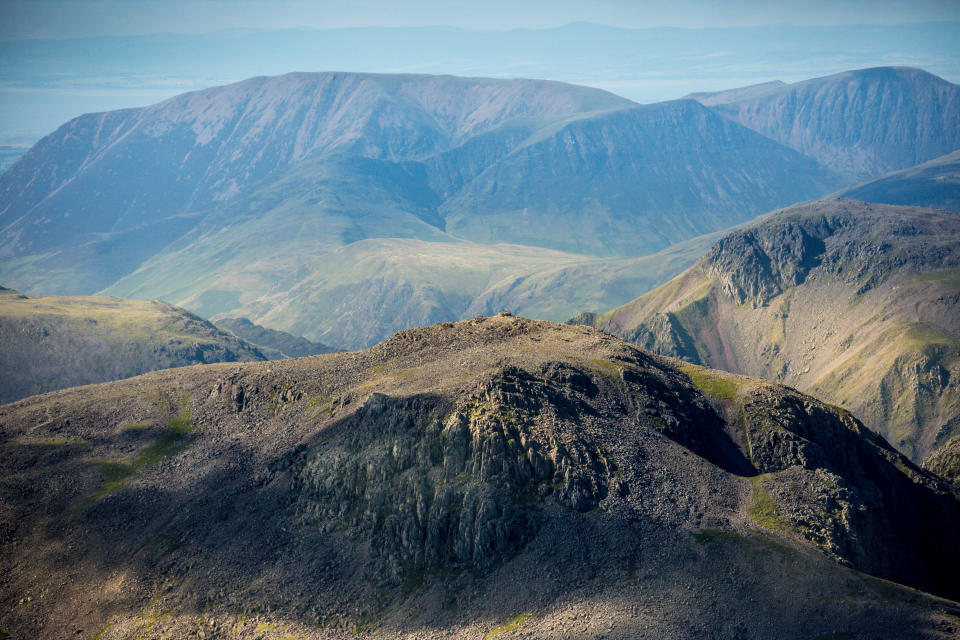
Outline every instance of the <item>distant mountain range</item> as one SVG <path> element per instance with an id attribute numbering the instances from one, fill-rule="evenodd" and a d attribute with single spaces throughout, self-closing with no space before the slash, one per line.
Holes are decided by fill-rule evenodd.
<path id="1" fill-rule="evenodd" d="M 737 100 L 767 100 L 764 107 L 742 106 L 742 113 L 778 114 L 779 128 L 803 128 L 804 145 L 769 139 L 734 120 L 762 129 L 760 121 L 731 113 L 729 99 L 710 98 L 640 106 L 603 91 L 544 81 L 333 73 L 260 78 L 180 96 L 151 107 L 82 116 L 45 138 L 0 177 L 0 277 L 16 288 L 75 294 L 105 293 L 126 298 L 162 298 L 211 318 L 246 316 L 253 321 L 342 347 L 366 346 L 405 326 L 459 318 L 510 299 L 560 320 L 579 308 L 550 302 L 556 282 L 585 269 L 601 282 L 623 278 L 624 262 L 744 222 L 765 211 L 832 192 L 856 179 L 790 147 L 812 154 L 847 139 L 837 123 L 853 117 L 873 146 L 863 147 L 870 166 L 908 166 L 943 152 L 924 134 L 912 146 L 896 142 L 891 123 L 920 121 L 927 128 L 955 126 L 931 95 L 954 96 L 957 87 L 920 71 L 871 69 L 805 83 L 767 88 L 778 96 L 797 95 L 821 105 L 822 128 L 788 122 L 802 112 L 784 112 L 754 90 L 737 93 Z M 630 278 L 653 286 L 669 277 L 659 262 L 633 263 Z M 504 299 L 502 294 L 535 275 L 539 290 Z M 571 299 L 597 298 L 596 286 L 566 287 Z M 599 295 L 616 305 L 629 299 L 615 283 Z M 458 255 L 435 271 L 425 256 Z M 351 301 L 379 298 L 383 303 L 360 309 Z M 409 273 L 419 273 L 418 285 L 404 290 Z M 674 263 L 678 270 L 693 262 L 692 254 Z M 849 161 L 832 164 L 848 172 Z"/>
<path id="2" fill-rule="evenodd" d="M 193 35 L 175 34 L 0 41 L 0 143 L 32 134 L 32 142 L 78 114 L 149 104 L 185 91 L 234 82 L 245 77 L 279 75 L 290 71 L 333 70 L 353 72 L 421 73 L 508 78 L 543 78 L 603 88 L 642 103 L 674 99 L 693 91 L 711 91 L 779 79 L 794 82 L 816 76 L 879 64 L 905 64 L 922 68 L 956 82 L 960 77 L 960 46 L 957 42 L 958 21 L 909 24 L 818 26 L 769 25 L 733 28 L 628 28 L 582 23 L 539 29 L 468 29 L 447 27 L 294 29 L 233 29 Z M 18 21 L 6 20 L 5 34 L 17 28 Z"/>
<path id="3" fill-rule="evenodd" d="M 960 431 L 960 220 L 956 214 L 927 209 L 874 205 L 848 200 L 816 202 L 775 213 L 720 240 L 701 260 L 675 279 L 625 305 L 603 314 L 583 314 L 575 320 L 611 331 L 659 353 L 731 371 L 776 380 L 848 409 L 918 463 Z"/>

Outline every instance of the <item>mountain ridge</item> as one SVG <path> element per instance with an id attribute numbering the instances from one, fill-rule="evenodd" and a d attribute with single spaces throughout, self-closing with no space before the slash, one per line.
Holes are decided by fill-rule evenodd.
<path id="1" fill-rule="evenodd" d="M 136 376 L 153 370 L 213 362 L 252 360 L 265 360 L 264 355 L 253 345 L 184 310 L 159 301 L 134 301 L 103 297 L 70 297 L 27 294 L 0 287 L 0 367 L 4 372 L 0 385 L 0 403 L 10 402 L 28 396 L 74 386 L 104 382 Z"/>
<path id="2" fill-rule="evenodd" d="M 670 282 L 621 307 L 604 314 L 583 314 L 573 320 L 604 328 L 655 351 L 736 372 L 750 373 L 796 387 L 851 410 L 917 462 L 955 433 L 960 408 L 958 334 L 953 311 L 958 302 L 955 275 L 960 259 L 956 251 L 960 222 L 954 213 L 843 200 L 812 203 L 777 212 L 719 241 L 698 263 Z"/>
<path id="3" fill-rule="evenodd" d="M 0 556 L 7 579 L 0 588 L 3 603 L 37 592 L 29 607 L 5 606 L 0 621 L 5 629 L 42 638 L 82 632 L 112 639 L 139 633 L 180 636 L 198 627 L 209 635 L 249 638 L 278 631 L 306 638 L 483 636 L 508 625 L 541 637 L 629 638 L 644 633 L 688 638 L 744 632 L 791 638 L 843 628 L 850 633 L 896 632 L 904 637 L 948 637 L 957 604 L 850 570 L 836 561 L 952 596 L 956 538 L 946 533 L 960 509 L 941 481 L 914 466 L 848 414 L 778 385 L 670 362 L 592 329 L 500 316 L 407 330 L 367 351 L 261 363 L 208 365 L 49 394 L 0 407 L 1 528 L 12 552 Z M 124 579 L 91 589 L 119 569 Z"/>
<path id="4" fill-rule="evenodd" d="M 816 159 L 827 166 L 867 178 L 917 165 L 960 148 L 960 87 L 921 69 L 910 67 L 874 67 L 835 74 L 778 87 L 757 96 L 737 97 L 738 89 L 725 93 L 731 97 L 727 102 L 722 91 L 702 99 L 714 102 L 718 113 Z"/>

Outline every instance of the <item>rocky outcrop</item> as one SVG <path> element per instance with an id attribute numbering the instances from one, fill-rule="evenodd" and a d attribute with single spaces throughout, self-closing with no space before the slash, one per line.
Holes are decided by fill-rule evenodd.
<path id="1" fill-rule="evenodd" d="M 923 468 L 939 476 L 951 484 L 954 492 L 960 499 L 960 436 L 955 436 L 927 457 L 923 463 Z"/>
<path id="2" fill-rule="evenodd" d="M 913 207 L 897 207 L 844 200 L 809 203 L 775 213 L 720 240 L 698 263 L 670 282 L 632 302 L 604 314 L 582 316 L 578 321 L 602 328 L 659 353 L 747 375 L 753 375 L 791 385 L 851 411 L 916 462 L 958 432 L 960 365 L 957 272 L 960 267 L 960 221 L 955 214 Z"/>
<path id="3" fill-rule="evenodd" d="M 880 437 L 863 427 L 853 416 L 789 391 L 759 388 L 744 399 L 740 413 L 751 461 L 763 476 L 761 487 L 771 492 L 786 525 L 840 560 L 877 574 L 912 576 L 933 588 L 945 589 L 955 578 L 950 570 L 944 571 L 936 559 L 946 548 L 960 554 L 960 544 L 943 529 L 919 532 L 913 522 L 919 512 L 938 509 L 953 518 L 960 514 L 956 500 L 945 490 L 945 486 L 904 460 Z M 893 541 L 912 541 L 908 546 Z"/>
<path id="4" fill-rule="evenodd" d="M 278 361 L 181 368 L 103 385 L 71 389 L 0 406 L 0 603 L 0 627 L 15 637 L 239 637 L 247 640 L 290 634 L 313 639 L 477 636 L 523 622 L 531 635 L 583 637 L 633 639 L 641 613 L 658 636 L 694 638 L 703 631 L 725 637 L 752 618 L 773 638 L 830 633 L 842 619 L 845 629 L 909 637 L 953 624 L 946 602 L 849 570 L 841 564 L 955 598 L 960 506 L 935 476 L 919 470 L 848 414 L 784 387 L 659 358 L 600 331 L 503 315 L 408 330 L 366 351 Z M 609 611 L 598 629 L 566 621 L 570 602 L 580 611 Z"/>
<path id="5" fill-rule="evenodd" d="M 718 279 L 724 292 L 740 304 L 748 303 L 755 307 L 764 305 L 772 298 L 793 287 L 802 283 L 810 270 L 817 266 L 825 249 L 823 238 L 831 233 L 831 228 L 822 221 L 815 221 L 812 225 L 789 221 L 784 224 L 753 227 L 745 231 L 732 234 L 719 241 L 704 258 L 709 273 Z"/>
<path id="6" fill-rule="evenodd" d="M 401 401 L 374 393 L 345 428 L 349 435 L 337 446 L 322 446 L 308 455 L 298 475 L 299 511 L 320 527 L 346 527 L 353 535 L 371 538 L 374 557 L 371 574 L 396 583 L 424 571 L 448 571 L 455 568 L 489 569 L 534 537 L 544 501 L 582 513 L 592 510 L 606 497 L 617 466 L 595 444 L 584 439 L 569 422 L 582 408 L 572 387 L 537 378 L 520 369 L 508 368 L 481 382 L 467 399 L 451 409 L 438 399 L 416 397 Z M 559 375 L 570 374 L 570 381 L 590 389 L 590 378 L 561 364 Z"/>

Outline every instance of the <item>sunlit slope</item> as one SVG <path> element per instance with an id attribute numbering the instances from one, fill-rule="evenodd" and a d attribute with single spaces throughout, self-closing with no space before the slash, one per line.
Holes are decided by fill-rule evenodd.
<path id="1" fill-rule="evenodd" d="M 960 429 L 960 249 L 960 216 L 934 210 L 876 205 L 842 199 L 805 205 L 773 214 L 758 223 L 722 239 L 698 263 L 672 281 L 630 303 L 602 315 L 588 314 L 577 319 L 609 330 L 656 351 L 732 371 L 763 377 L 795 387 L 850 410 L 917 462 Z"/>
<path id="2" fill-rule="evenodd" d="M 7 289 L 0 290 L 0 402 L 8 402 L 30 395 L 77 385 L 121 379 L 159 369 L 213 362 L 263 360 L 263 355 L 252 345 L 183 310 L 158 301 L 134 301 L 100 297 L 70 297 L 23 294 Z"/>

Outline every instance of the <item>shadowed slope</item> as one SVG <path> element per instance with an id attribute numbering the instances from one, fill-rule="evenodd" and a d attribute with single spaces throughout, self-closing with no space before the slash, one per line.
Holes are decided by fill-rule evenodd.
<path id="1" fill-rule="evenodd" d="M 914 167 L 908 168 L 844 190 L 837 194 L 840 197 L 886 204 L 920 206 L 951 211 L 960 213 L 960 151 L 956 151 Z"/>
<path id="2" fill-rule="evenodd" d="M 957 605 L 841 567 L 834 558 L 870 572 L 955 596 L 958 504 L 935 478 L 920 471 L 849 415 L 778 385 L 697 368 L 683 368 L 592 329 L 500 316 L 406 331 L 366 351 L 270 362 L 195 367 L 54 394 L 0 407 L 0 533 L 3 539 L 0 627 L 31 637 L 181 635 L 197 632 L 233 639 L 290 634 L 303 638 L 474 637 L 515 628 L 538 637 L 631 638 L 641 634 L 687 638 L 743 634 L 796 638 L 833 632 L 892 633 L 905 638 L 946 637 Z M 36 592 L 28 607 L 15 602 Z"/>

